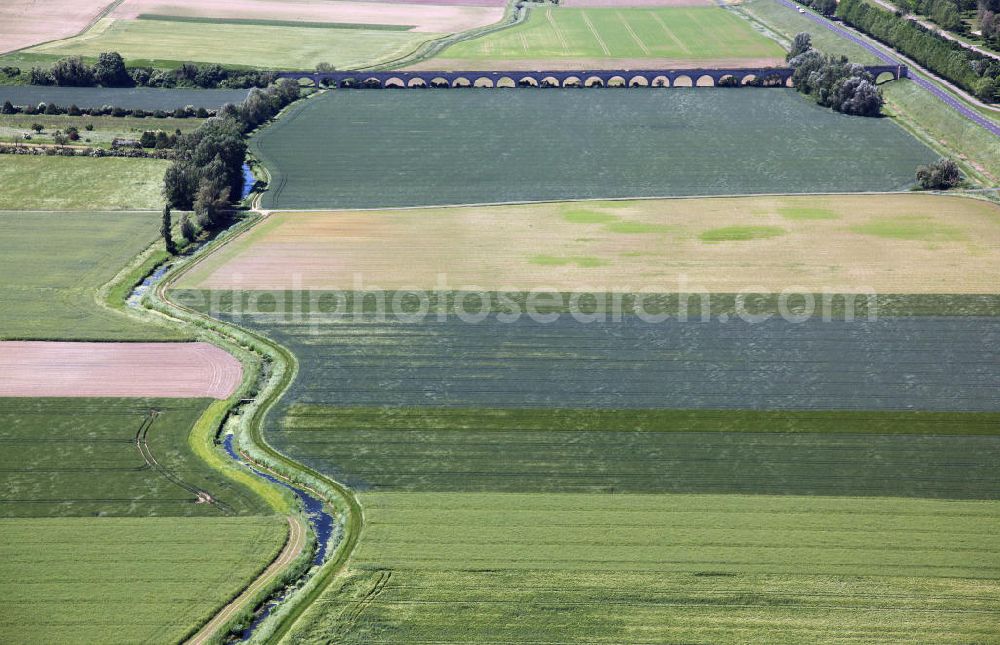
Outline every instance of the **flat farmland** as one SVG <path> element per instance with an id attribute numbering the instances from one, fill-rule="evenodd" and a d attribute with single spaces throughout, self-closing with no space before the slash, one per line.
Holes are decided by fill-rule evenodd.
<path id="1" fill-rule="evenodd" d="M 0 557 L 3 573 L 0 590 L 6 600 L 0 610 L 0 640 L 6 642 L 95 643 L 180 642 L 246 585 L 279 551 L 288 530 L 285 520 L 278 516 L 226 518 L 65 518 L 7 519 L 0 523 Z"/>
<path id="2" fill-rule="evenodd" d="M 3 234 L 0 238 L 0 273 L 4 278 L 0 291 L 0 335 L 2 339 L 151 340 L 184 338 L 183 334 L 163 327 L 141 324 L 98 303 L 99 290 L 136 256 L 157 238 L 160 220 L 159 213 L 115 212 L 106 213 L 90 212 L 43 213 L 41 212 L 0 212 Z M 99 160 L 80 159 L 85 164 Z"/>
<path id="3" fill-rule="evenodd" d="M 267 506 L 249 490 L 225 477 L 196 457 L 188 440 L 192 428 L 210 403 L 207 399 L 0 398 L 0 513 L 2 517 L 181 516 L 208 516 L 270 514 Z M 197 490 L 212 494 L 215 504 L 199 498 Z M 142 442 L 145 452 L 139 451 L 138 442 Z M 146 460 L 151 455 L 155 465 Z"/>
<path id="4" fill-rule="evenodd" d="M 242 366 L 237 359 L 221 349 L 208 343 L 101 343 L 9 341 L 0 343 L 0 372 L 6 376 L 0 386 L 0 397 L 142 397 L 209 397 L 222 400 L 231 396 L 242 381 Z"/>
<path id="5" fill-rule="evenodd" d="M 240 323 L 263 330 L 298 355 L 299 374 L 285 401 L 348 407 L 431 407 L 649 409 L 851 410 L 1000 411 L 1000 319 L 983 317 L 881 317 L 877 320 L 789 322 L 777 317 L 761 322 L 730 321 L 646 322 L 629 315 L 619 322 L 581 322 L 566 314 L 540 323 L 522 315 L 515 323 L 488 318 L 474 324 L 455 319 L 414 324 L 398 322 L 274 321 L 245 316 Z"/>
<path id="6" fill-rule="evenodd" d="M 984 201 L 913 194 L 869 196 L 795 196 L 566 203 L 365 212 L 275 213 L 248 234 L 229 244 L 183 277 L 182 288 L 227 290 L 356 289 L 355 280 L 387 290 L 439 288 L 439 276 L 444 276 L 453 290 L 548 289 L 570 292 L 577 289 L 736 292 L 751 286 L 777 292 L 793 285 L 817 293 L 826 288 L 842 293 L 870 290 L 884 294 L 992 294 L 1000 283 L 1000 208 Z"/>
<path id="7" fill-rule="evenodd" d="M 443 69 L 507 69 L 513 64 L 519 68 L 539 69 L 620 67 L 625 68 L 715 66 L 748 67 L 776 66 L 783 63 L 785 52 L 777 42 L 755 30 L 750 22 L 717 6 L 705 6 L 568 8 L 547 6 L 531 9 L 527 20 L 513 27 L 457 43 L 444 50 L 439 57 L 423 63 L 420 67 Z"/>
<path id="8" fill-rule="evenodd" d="M 731 493 L 772 495 L 881 496 L 974 499 L 1000 499 L 1000 415 L 976 413 L 785 411 L 657 410 L 544 410 L 408 408 L 340 408 L 294 405 L 270 438 L 279 449 L 359 490 L 371 491 L 667 493 Z"/>
<path id="9" fill-rule="evenodd" d="M 994 616 L 1000 607 L 999 562 L 992 535 L 998 520 L 996 502 L 748 496 L 379 493 L 362 495 L 366 511 L 366 530 L 347 576 L 308 611 L 290 640 L 300 643 L 493 642 L 599 643 L 748 642 L 765 633 L 771 643 L 830 643 L 990 641 L 998 635 Z"/>
<path id="10" fill-rule="evenodd" d="M 250 145 L 272 173 L 272 189 L 265 194 L 262 206 L 267 209 L 365 208 L 577 199 L 761 193 L 886 191 L 910 188 L 916 166 L 934 159 L 935 154 L 887 119 L 863 119 L 837 114 L 814 104 L 790 90 L 703 88 L 687 91 L 554 90 L 385 92 L 330 92 L 297 106 L 285 117 L 253 138 Z"/>
<path id="11" fill-rule="evenodd" d="M 0 166 L 0 210 L 134 210 L 163 208 L 162 179 L 170 162 L 161 159 L 101 158 L 13 155 L 5 155 Z M 43 183 L 36 180 L 41 176 L 47 178 Z"/>
<path id="12" fill-rule="evenodd" d="M 318 2 L 306 0 L 226 0 L 208 5 L 197 0 L 127 0 L 112 13 L 112 18 L 129 20 L 140 19 L 188 20 L 256 22 L 260 24 L 279 23 L 288 27 L 330 24 L 339 24 L 375 28 L 395 26 L 410 31 L 440 34 L 464 31 L 491 24 L 500 20 L 504 13 L 503 2 L 483 3 L 407 3 L 342 0 L 337 2 Z"/>
<path id="13" fill-rule="evenodd" d="M 273 69 L 313 69 L 318 63 L 325 62 L 343 69 L 364 67 L 398 58 L 413 51 L 422 43 L 439 35 L 398 30 L 276 25 L 258 24 L 227 24 L 223 22 L 183 22 L 164 20 L 115 20 L 108 18 L 101 21 L 84 35 L 32 48 L 25 53 L 58 56 L 78 55 L 94 57 L 105 51 L 117 51 L 127 59 L 147 61 L 158 66 L 168 66 L 188 62 L 215 63 Z M 260 42 L 268 42 L 268 48 L 259 47 Z"/>

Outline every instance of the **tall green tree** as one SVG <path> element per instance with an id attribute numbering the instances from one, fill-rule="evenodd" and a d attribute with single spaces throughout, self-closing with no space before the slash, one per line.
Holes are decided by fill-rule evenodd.
<path id="1" fill-rule="evenodd" d="M 133 84 L 132 80 L 127 71 L 124 60 L 120 54 L 116 52 L 106 52 L 100 54 L 97 62 L 93 69 L 94 78 L 97 83 L 105 87 L 126 87 Z"/>
<path id="2" fill-rule="evenodd" d="M 164 207 L 162 216 L 160 233 L 164 241 L 166 252 L 173 256 L 177 253 L 177 248 L 172 236 L 172 218 L 171 209 L 169 204 Z"/>

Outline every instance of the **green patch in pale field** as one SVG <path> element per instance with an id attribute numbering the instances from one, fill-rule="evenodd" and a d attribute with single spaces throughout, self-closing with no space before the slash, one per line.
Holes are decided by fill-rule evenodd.
<path id="1" fill-rule="evenodd" d="M 709 230 L 700 234 L 699 237 L 702 241 L 709 242 L 745 241 L 774 238 L 785 234 L 785 230 L 780 227 L 774 226 L 729 226 Z"/>
<path id="2" fill-rule="evenodd" d="M 926 216 L 902 216 L 898 217 L 876 219 L 864 224 L 852 227 L 851 231 L 856 233 L 891 239 L 917 241 L 959 241 L 965 239 L 963 233 L 955 227 L 937 222 Z"/>

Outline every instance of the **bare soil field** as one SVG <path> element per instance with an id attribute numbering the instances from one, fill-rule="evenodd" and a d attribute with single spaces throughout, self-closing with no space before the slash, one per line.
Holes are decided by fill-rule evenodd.
<path id="1" fill-rule="evenodd" d="M 2 342 L 0 346 L 0 397 L 211 397 L 223 400 L 232 394 L 242 380 L 242 367 L 235 358 L 215 346 L 205 343 L 85 343 L 63 342 Z"/>
<path id="2" fill-rule="evenodd" d="M 582 288 L 676 292 L 682 279 L 694 291 L 728 293 L 751 287 L 774 292 L 793 287 L 816 292 L 827 288 L 842 292 L 991 294 L 1000 282 L 1000 207 L 971 199 L 912 194 L 885 195 L 779 196 L 603 202 L 571 202 L 514 206 L 442 208 L 389 211 L 306 213 L 276 213 L 244 238 L 227 246 L 185 278 L 181 287 L 219 289 L 352 289 L 360 277 L 365 289 L 437 289 L 439 275 L 446 275 L 450 288 L 576 290 Z"/>
<path id="3" fill-rule="evenodd" d="M 115 19 L 135 19 L 144 14 L 205 18 L 231 18 L 261 20 L 288 20 L 311 22 L 412 26 L 414 32 L 447 33 L 463 31 L 491 24 L 500 20 L 504 12 L 503 4 L 496 5 L 452 4 L 443 2 L 431 4 L 341 1 L 335 2 L 319 2 L 307 0 L 225 0 L 209 3 L 198 0 L 128 0 L 112 13 Z"/>
<path id="4" fill-rule="evenodd" d="M 0 54 L 45 42 L 69 37 L 75 35 L 87 27 L 89 23 L 111 4 L 111 0 L 3 0 L 0 4 Z"/>

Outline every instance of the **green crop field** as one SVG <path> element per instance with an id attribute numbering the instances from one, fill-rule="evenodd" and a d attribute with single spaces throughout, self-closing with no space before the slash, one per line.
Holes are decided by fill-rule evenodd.
<path id="1" fill-rule="evenodd" d="M 189 61 L 215 63 L 275 69 L 312 69 L 321 61 L 343 69 L 349 69 L 398 58 L 412 51 L 421 43 L 440 34 L 393 31 L 382 29 L 367 30 L 354 28 L 321 28 L 233 24 L 210 22 L 176 22 L 156 20 L 105 20 L 82 36 L 38 46 L 27 51 L 38 54 L 95 56 L 104 51 L 117 51 L 128 59 L 143 59 L 159 65 Z"/>
<path id="2" fill-rule="evenodd" d="M 521 90 L 489 92 L 332 92 L 305 102 L 252 140 L 252 146 L 271 172 L 273 189 L 263 195 L 264 209 L 366 208 L 585 198 L 801 192 L 844 192 L 905 189 L 912 185 L 915 166 L 935 159 L 935 154 L 887 119 L 866 119 L 842 115 L 820 107 L 791 90 L 703 88 L 689 91 Z"/>
<path id="3" fill-rule="evenodd" d="M 90 399 L 0 398 L 0 517 L 196 515 L 214 516 L 271 512 L 258 497 L 202 462 L 192 451 L 188 441 L 191 429 L 211 401 L 200 399 Z M 139 435 L 157 464 L 151 467 L 136 444 Z M 195 491 L 209 491 L 217 503 L 199 503 Z"/>
<path id="4" fill-rule="evenodd" d="M 665 410 L 543 410 L 407 408 L 332 408 L 321 406 L 294 406 L 271 439 L 286 453 L 361 490 L 446 491 L 673 493 L 718 493 L 879 496 L 1000 499 L 1000 414 L 892 412 Z M 836 464 L 836 474 L 825 471 L 823 464 Z"/>
<path id="5" fill-rule="evenodd" d="M 139 253 L 157 238 L 160 219 L 158 213 L 56 213 L 0 212 L 0 275 L 4 276 L 0 291 L 0 338 L 11 339 L 115 340 L 172 339 L 183 337 L 179 332 L 152 325 L 142 325 L 98 303 L 98 290 L 109 281 Z M 93 163 L 99 160 L 80 159 L 82 163 Z"/>
<path id="6" fill-rule="evenodd" d="M 275 339 L 298 356 L 298 376 L 266 434 L 285 453 L 360 490 L 367 522 L 346 576 L 326 591 L 295 627 L 290 642 L 593 642 L 597 643 L 746 642 L 766 633 L 768 642 L 990 642 L 999 636 L 993 616 L 1000 601 L 1000 556 L 991 537 L 1000 518 L 1000 400 L 996 396 L 995 317 L 884 317 L 877 321 L 645 324 L 630 314 L 620 321 L 475 322 L 430 318 L 421 324 L 309 315 L 294 311 L 232 318 Z M 828 210 L 799 208 L 786 214 L 807 222 L 828 220 Z M 949 313 L 947 298 L 933 310 Z"/>
<path id="7" fill-rule="evenodd" d="M 0 560 L 3 572 L 0 587 L 4 600 L 0 613 L 0 641 L 26 643 L 95 643 L 180 642 L 240 590 L 277 554 L 288 530 L 284 519 L 279 516 L 224 518 L 66 518 L 6 519 L 0 522 Z"/>
<path id="8" fill-rule="evenodd" d="M 485 69 L 492 65 L 502 69 L 505 62 L 530 61 L 539 69 L 550 69 L 552 65 L 573 64 L 580 68 L 597 67 L 628 60 L 624 67 L 641 68 L 643 64 L 654 66 L 689 64 L 717 64 L 750 67 L 782 61 L 785 53 L 777 42 L 754 30 L 749 22 L 717 6 L 691 7 L 623 8 L 557 8 L 547 7 L 532 9 L 527 20 L 519 25 L 478 38 L 460 42 L 444 50 L 439 57 L 425 63 L 423 67 Z"/>
<path id="9" fill-rule="evenodd" d="M 379 493 L 362 495 L 367 527 L 348 575 L 315 605 L 292 636 L 295 643 L 504 642 L 590 643 L 749 642 L 765 637 L 770 643 L 970 642 L 996 639 L 995 615 L 1000 608 L 1000 563 L 992 535 L 999 529 L 997 502 L 983 502 L 771 496 Z"/>
<path id="10" fill-rule="evenodd" d="M 149 210 L 162 208 L 162 178 L 170 162 L 157 159 L 103 158 L 14 155 L 4 155 L 0 170 L 0 210 Z"/>

